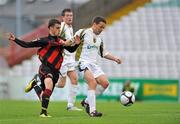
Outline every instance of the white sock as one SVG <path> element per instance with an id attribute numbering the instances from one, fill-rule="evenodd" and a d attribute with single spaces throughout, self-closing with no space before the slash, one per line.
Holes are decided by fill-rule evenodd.
<path id="1" fill-rule="evenodd" d="M 90 109 L 90 113 L 96 110 L 96 101 L 95 90 L 88 90 L 87 98 L 88 98 L 89 105 Z"/>
<path id="2" fill-rule="evenodd" d="M 73 85 L 71 84 L 70 86 L 68 98 L 68 105 L 66 106 L 70 107 L 74 106 L 76 99 L 78 89 L 78 85 Z"/>
<path id="3" fill-rule="evenodd" d="M 88 103 L 89 104 L 87 96 L 85 99 L 85 103 Z"/>
<path id="4" fill-rule="evenodd" d="M 96 88 L 95 94 L 97 95 L 95 96 L 102 94 L 105 90 L 105 88 L 98 84 Z M 87 96 L 85 99 L 85 103 L 88 103 L 89 104 Z"/>
<path id="5" fill-rule="evenodd" d="M 105 88 L 98 84 L 96 88 L 96 93 L 95 91 L 96 95 L 96 96 L 102 94 L 105 90 Z"/>

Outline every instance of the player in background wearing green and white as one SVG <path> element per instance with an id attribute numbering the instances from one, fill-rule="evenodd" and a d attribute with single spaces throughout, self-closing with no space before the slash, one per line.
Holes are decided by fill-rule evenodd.
<path id="1" fill-rule="evenodd" d="M 64 58 L 61 69 L 60 70 L 61 76 L 59 81 L 56 86 L 56 87 L 63 88 L 65 86 L 66 82 L 66 77 L 68 76 L 70 80 L 71 84 L 70 84 L 68 96 L 67 101 L 68 101 L 67 106 L 67 110 L 70 110 L 81 111 L 83 110 L 75 106 L 75 104 L 78 88 L 78 77 L 75 70 L 75 53 L 71 53 L 66 50 L 64 50 Z M 73 29 L 72 25 L 73 21 L 73 13 L 71 9 L 67 8 L 63 10 L 61 14 L 63 21 L 61 25 L 61 28 L 60 37 L 66 40 L 72 39 L 73 37 Z"/>

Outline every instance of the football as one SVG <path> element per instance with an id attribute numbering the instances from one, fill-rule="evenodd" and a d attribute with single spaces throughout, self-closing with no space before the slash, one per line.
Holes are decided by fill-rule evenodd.
<path id="1" fill-rule="evenodd" d="M 127 106 L 131 106 L 135 101 L 135 97 L 133 93 L 129 91 L 125 91 L 121 93 L 120 97 L 120 101 L 122 105 Z"/>

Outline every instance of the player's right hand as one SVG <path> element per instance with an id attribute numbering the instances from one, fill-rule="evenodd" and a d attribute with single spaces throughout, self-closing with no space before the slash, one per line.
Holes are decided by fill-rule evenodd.
<path id="1" fill-rule="evenodd" d="M 9 33 L 8 39 L 11 41 L 14 41 L 15 39 L 15 35 L 13 33 Z"/>
<path id="2" fill-rule="evenodd" d="M 115 58 L 115 62 L 118 64 L 122 64 L 122 62 L 120 58 Z"/>
<path id="3" fill-rule="evenodd" d="M 67 42 L 66 44 L 66 41 L 65 41 L 61 39 L 60 39 L 59 43 L 65 46 L 66 46 Z"/>
<path id="4" fill-rule="evenodd" d="M 74 37 L 75 41 L 74 40 L 75 44 L 80 44 L 81 41 L 79 36 L 77 35 Z"/>

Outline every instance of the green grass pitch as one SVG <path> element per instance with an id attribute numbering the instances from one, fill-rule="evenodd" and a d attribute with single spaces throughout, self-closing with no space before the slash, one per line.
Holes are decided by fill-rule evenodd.
<path id="1" fill-rule="evenodd" d="M 16 101 L 0 100 L 0 124 L 180 124 L 180 103 L 174 102 L 137 102 L 136 103 L 129 107 L 125 107 L 121 105 L 118 101 L 112 101 L 108 102 L 102 101 L 97 101 L 97 106 L 98 110 L 102 112 L 103 116 L 100 118 L 92 118 L 87 115 L 84 110 L 82 112 L 72 111 L 67 111 L 66 108 L 66 102 L 56 102 L 52 101 L 49 105 L 49 111 L 48 111 L 52 117 L 53 118 L 41 118 L 39 117 L 40 107 L 40 103 L 36 101 Z M 81 107 L 79 102 L 77 102 L 77 106 Z"/>

